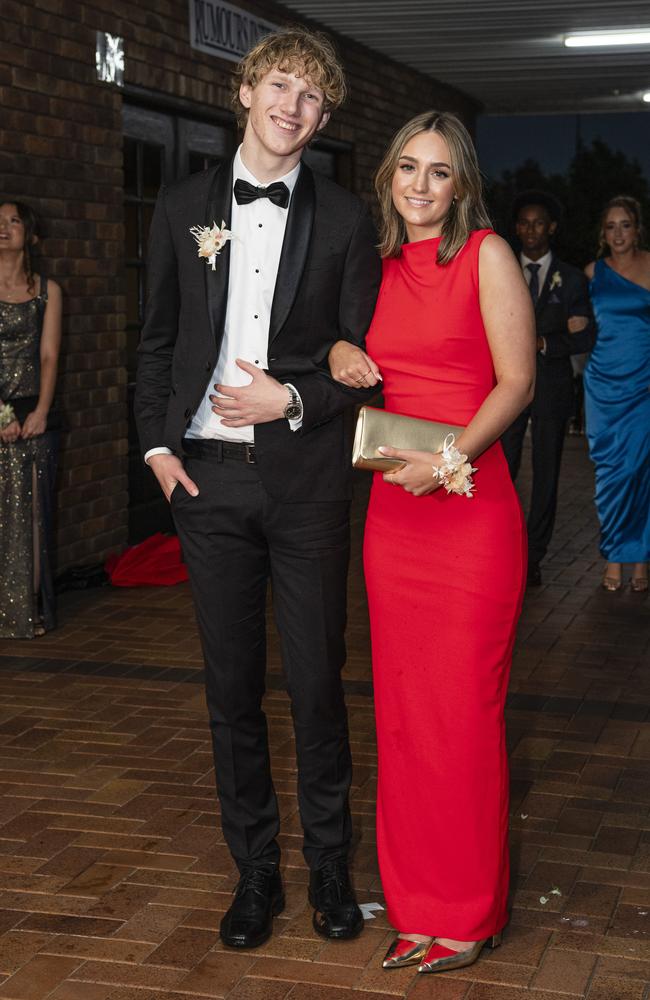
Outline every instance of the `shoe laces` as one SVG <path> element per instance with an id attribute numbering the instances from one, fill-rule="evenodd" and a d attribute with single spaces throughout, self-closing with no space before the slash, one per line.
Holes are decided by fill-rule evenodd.
<path id="1" fill-rule="evenodd" d="M 272 872 L 265 869 L 251 869 L 241 875 L 240 879 L 234 891 L 235 897 L 239 898 L 244 894 L 248 892 L 253 892 L 264 897 L 266 895 L 268 887 L 268 881 L 271 876 Z"/>
<path id="2" fill-rule="evenodd" d="M 342 860 L 334 860 L 323 865 L 319 872 L 321 876 L 321 885 L 323 890 L 335 893 L 340 903 L 342 900 L 342 893 L 349 888 L 349 880 L 347 866 Z"/>

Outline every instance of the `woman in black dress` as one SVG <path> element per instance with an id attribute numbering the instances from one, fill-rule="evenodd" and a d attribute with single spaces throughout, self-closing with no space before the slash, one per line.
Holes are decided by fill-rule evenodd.
<path id="1" fill-rule="evenodd" d="M 52 410 L 61 338 L 61 289 L 57 283 L 34 271 L 32 253 L 40 237 L 40 221 L 31 207 L 21 202 L 0 203 L 0 638 L 34 638 L 55 626 L 50 536 L 58 438 L 56 416 Z"/>

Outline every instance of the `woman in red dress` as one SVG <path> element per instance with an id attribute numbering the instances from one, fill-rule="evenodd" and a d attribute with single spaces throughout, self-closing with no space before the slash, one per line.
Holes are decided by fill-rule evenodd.
<path id="1" fill-rule="evenodd" d="M 329 354 L 333 377 L 348 385 L 374 385 L 382 378 L 386 411 L 463 426 L 451 467 L 466 457 L 475 468 L 472 497 L 465 465 L 454 477 L 442 454 L 381 449 L 405 463 L 396 473 L 374 476 L 365 532 L 364 559 L 371 627 L 379 762 L 377 837 L 381 876 L 390 920 L 399 933 L 383 962 L 387 969 L 418 963 L 420 972 L 435 972 L 471 964 L 486 943 L 496 947 L 507 919 L 508 869 L 508 779 L 504 724 L 504 703 L 526 572 L 525 527 L 498 438 L 531 399 L 534 385 L 535 337 L 531 301 L 518 264 L 508 245 L 488 227 L 475 151 L 463 125 L 453 114 L 429 112 L 412 120 L 398 132 L 379 169 L 376 183 L 382 214 L 383 281 L 364 352 L 340 341 Z"/>

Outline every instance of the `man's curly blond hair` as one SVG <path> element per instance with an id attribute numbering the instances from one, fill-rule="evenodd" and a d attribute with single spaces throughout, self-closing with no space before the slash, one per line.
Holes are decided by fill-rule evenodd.
<path id="1" fill-rule="evenodd" d="M 313 32 L 295 25 L 266 35 L 239 63 L 233 79 L 231 101 L 240 127 L 245 128 L 248 118 L 248 109 L 244 108 L 239 99 L 239 91 L 242 84 L 247 84 L 254 88 L 267 73 L 276 68 L 284 72 L 291 72 L 306 79 L 325 94 L 323 112 L 331 112 L 342 104 L 346 95 L 346 85 L 343 69 L 332 43 L 324 33 Z"/>

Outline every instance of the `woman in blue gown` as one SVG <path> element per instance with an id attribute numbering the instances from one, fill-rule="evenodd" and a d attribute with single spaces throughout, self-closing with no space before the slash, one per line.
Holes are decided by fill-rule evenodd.
<path id="1" fill-rule="evenodd" d="M 640 206 L 635 199 L 620 195 L 609 202 L 602 214 L 599 257 L 586 268 L 598 331 L 597 340 L 584 374 L 586 428 L 590 451 L 596 473 L 596 504 L 601 527 L 601 554 L 608 561 L 602 583 L 607 591 L 621 590 L 622 582 L 622 564 L 634 564 L 630 584 L 633 591 L 644 592 L 648 589 L 648 562 L 650 558 L 650 253 L 641 249 L 643 230 Z"/>

